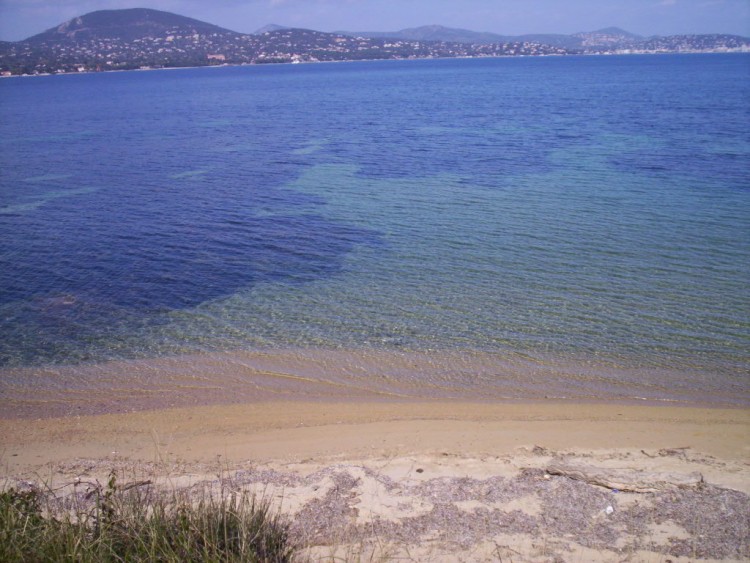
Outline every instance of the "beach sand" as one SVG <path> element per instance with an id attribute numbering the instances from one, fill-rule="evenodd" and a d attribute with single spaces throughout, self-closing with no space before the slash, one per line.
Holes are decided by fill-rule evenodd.
<path id="1" fill-rule="evenodd" d="M 376 401 L 348 400 L 287 401 L 282 400 L 54 418 L 8 417 L 0 420 L 2 471 L 7 486 L 25 487 L 44 482 L 60 495 L 71 494 L 83 483 L 105 482 L 111 469 L 119 472 L 121 481 L 147 479 L 155 486 L 192 490 L 226 487 L 249 489 L 267 497 L 292 519 L 294 536 L 306 546 L 302 556 L 314 559 L 452 561 L 643 561 L 746 560 L 750 557 L 750 416 L 749 410 L 543 401 L 533 402 Z"/>

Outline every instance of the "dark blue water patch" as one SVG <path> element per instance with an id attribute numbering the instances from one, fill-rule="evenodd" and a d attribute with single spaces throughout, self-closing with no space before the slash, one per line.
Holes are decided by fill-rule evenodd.
<path id="1" fill-rule="evenodd" d="M 91 196 L 88 209 L 73 200 L 62 202 L 52 214 L 31 213 L 3 223 L 0 234 L 8 243 L 0 261 L 0 303 L 33 300 L 61 300 L 107 303 L 117 307 L 147 311 L 186 308 L 265 281 L 280 280 L 296 283 L 314 280 L 340 272 L 345 255 L 360 244 L 377 244 L 378 236 L 370 231 L 331 222 L 320 216 L 311 214 L 254 216 L 226 210 L 211 213 L 170 215 L 163 210 L 145 210 L 136 216 L 125 206 L 109 209 L 103 214 L 94 209 L 98 198 Z M 70 215 L 89 215 L 84 227 L 70 225 Z M 26 235 L 21 240 L 12 236 L 14 228 L 22 228 Z"/>
<path id="2" fill-rule="evenodd" d="M 382 141 L 388 133 L 373 133 L 372 138 L 362 138 L 359 143 L 370 146 L 368 150 L 349 144 L 340 146 L 333 143 L 330 153 L 344 161 L 356 162 L 359 167 L 359 175 L 368 178 L 420 178 L 443 173 L 471 176 L 478 183 L 488 178 L 496 178 L 500 175 L 511 176 L 529 174 L 541 174 L 550 172 L 556 166 L 549 159 L 550 153 L 564 146 L 567 140 L 558 139 L 554 134 L 520 134 L 512 135 L 494 134 L 490 131 L 484 135 L 465 133 L 458 130 L 441 133 L 428 133 L 417 132 L 401 134 L 398 142 Z"/>
<path id="3" fill-rule="evenodd" d="M 750 188 L 750 153 L 717 150 L 711 151 L 695 146 L 682 148 L 673 146 L 647 150 L 636 150 L 619 153 L 609 158 L 609 163 L 618 171 L 626 174 L 639 173 L 654 177 L 672 178 L 676 176 L 690 179 L 703 178 L 709 175 L 724 186 L 745 189 Z"/>

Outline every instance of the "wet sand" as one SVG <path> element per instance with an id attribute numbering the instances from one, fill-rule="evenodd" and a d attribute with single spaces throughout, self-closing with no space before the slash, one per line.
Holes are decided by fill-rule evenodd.
<path id="1" fill-rule="evenodd" d="M 465 402 L 550 401 L 727 407 L 750 407 L 750 394 L 744 373 L 727 372 L 719 378 L 685 369 L 637 368 L 586 359 L 530 358 L 519 354 L 461 351 L 405 352 L 375 350 L 297 350 L 227 352 L 67 366 L 49 366 L 34 368 L 8 368 L 0 370 L 0 418 L 31 418 L 87 415 L 194 406 L 271 401 L 313 401 L 376 402 L 442 400 Z"/>

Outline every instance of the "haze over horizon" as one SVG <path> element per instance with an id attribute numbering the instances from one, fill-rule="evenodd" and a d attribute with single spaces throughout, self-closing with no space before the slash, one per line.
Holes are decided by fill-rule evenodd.
<path id="1" fill-rule="evenodd" d="M 58 25 L 72 18 L 97 10 L 145 7 L 167 11 L 201 20 L 243 33 L 250 33 L 270 23 L 326 31 L 397 31 L 405 28 L 436 24 L 504 35 L 519 35 L 531 33 L 554 33 L 569 34 L 615 26 L 643 36 L 663 35 L 721 33 L 750 36 L 750 2 L 743 0 L 573 0 L 562 2 L 558 0 L 415 0 L 407 2 L 400 0 L 214 0 L 211 4 L 197 0 L 152 0 L 146 4 L 141 0 L 61 0 L 52 4 L 43 0 L 0 0 L 0 40 L 13 41 L 21 40 Z"/>

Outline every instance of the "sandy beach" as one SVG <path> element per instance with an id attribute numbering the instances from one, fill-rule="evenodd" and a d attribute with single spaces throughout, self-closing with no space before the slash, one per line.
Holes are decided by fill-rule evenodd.
<path id="1" fill-rule="evenodd" d="M 284 400 L 55 418 L 8 417 L 0 420 L 3 476 L 6 486 L 23 487 L 42 482 L 64 496 L 84 482 L 104 482 L 113 468 L 126 480 L 148 479 L 153 485 L 190 490 L 230 486 L 258 491 L 292 519 L 296 537 L 306 546 L 302 556 L 315 560 L 352 559 L 442 561 L 624 561 L 742 560 L 750 556 L 750 414 L 749 410 L 554 402 L 496 403 L 437 401 L 290 401 Z"/>

